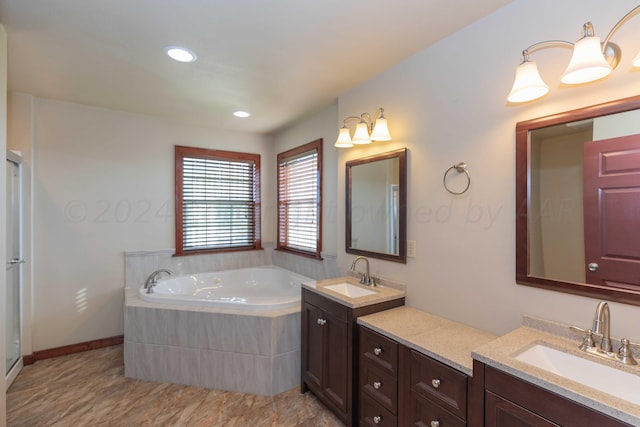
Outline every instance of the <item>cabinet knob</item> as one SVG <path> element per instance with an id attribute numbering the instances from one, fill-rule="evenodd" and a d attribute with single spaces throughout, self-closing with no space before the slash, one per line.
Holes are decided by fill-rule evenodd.
<path id="1" fill-rule="evenodd" d="M 380 381 L 375 381 L 373 384 L 374 389 L 378 390 L 379 389 L 382 387 L 382 382 Z"/>
<path id="2" fill-rule="evenodd" d="M 434 420 L 430 422 L 430 426 L 433 427 L 438 427 L 440 426 L 440 422 L 436 420 Z"/>
<path id="3" fill-rule="evenodd" d="M 375 347 L 373 351 L 376 356 L 380 356 L 380 355 L 383 351 L 384 350 L 380 347 Z"/>
<path id="4" fill-rule="evenodd" d="M 382 416 L 377 415 L 379 416 L 373 416 L 373 421 L 375 424 L 379 424 L 382 420 Z"/>
<path id="5" fill-rule="evenodd" d="M 436 378 L 433 378 L 431 382 L 432 386 L 437 389 L 441 384 L 441 380 Z"/>
<path id="6" fill-rule="evenodd" d="M 325 319 L 319 318 L 317 320 L 317 324 L 323 326 L 325 325 L 327 321 Z"/>

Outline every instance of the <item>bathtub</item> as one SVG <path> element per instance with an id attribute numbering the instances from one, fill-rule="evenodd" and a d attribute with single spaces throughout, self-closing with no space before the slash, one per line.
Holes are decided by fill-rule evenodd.
<path id="1" fill-rule="evenodd" d="M 158 282 L 151 294 L 140 288 L 125 288 L 124 336 L 124 361 L 126 377 L 150 381 L 158 381 L 271 396 L 300 385 L 300 329 L 301 321 L 300 298 L 300 284 L 311 279 L 275 266 L 262 266 L 253 268 L 165 277 Z"/>
<path id="2" fill-rule="evenodd" d="M 197 305 L 215 308 L 227 308 L 247 310 L 276 310 L 298 306 L 301 299 L 301 283 L 312 279 L 275 266 L 256 267 L 179 276 L 169 276 L 157 282 L 151 294 L 147 292 L 142 285 L 138 291 L 140 298 L 144 301 L 163 304 L 186 305 Z"/>

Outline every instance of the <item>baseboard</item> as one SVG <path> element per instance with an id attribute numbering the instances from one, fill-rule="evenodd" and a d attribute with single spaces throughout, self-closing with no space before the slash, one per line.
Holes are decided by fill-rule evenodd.
<path id="1" fill-rule="evenodd" d="M 48 349 L 36 351 L 31 355 L 22 356 L 24 365 L 31 365 L 37 361 L 68 355 L 101 348 L 121 344 L 125 341 L 123 335 L 116 336 L 89 341 L 81 343 L 74 344 Z"/>

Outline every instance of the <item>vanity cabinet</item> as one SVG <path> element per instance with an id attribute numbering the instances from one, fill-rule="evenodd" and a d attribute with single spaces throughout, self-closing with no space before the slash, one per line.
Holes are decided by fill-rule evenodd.
<path id="1" fill-rule="evenodd" d="M 467 427 L 467 405 L 468 387 L 472 384 L 467 375 L 366 327 L 361 325 L 359 343 L 360 377 L 360 426 L 404 426 L 408 425 L 440 427 Z"/>
<path id="2" fill-rule="evenodd" d="M 404 305 L 404 297 L 360 307 L 350 307 L 303 287 L 302 292 L 301 341 L 301 393 L 311 390 L 323 404 L 333 412 L 348 426 L 355 425 L 357 409 L 358 375 L 356 351 L 358 331 L 356 323 L 357 317 Z"/>
<path id="3" fill-rule="evenodd" d="M 361 403 L 360 410 L 360 426 L 398 426 L 398 412 L 399 344 L 392 340 L 365 327 L 359 327 L 360 334 L 359 342 L 360 394 Z"/>
<path id="4" fill-rule="evenodd" d="M 485 427 L 547 427 L 552 426 L 575 427 L 612 427 L 631 426 L 580 404 L 494 368 L 477 361 L 474 364 L 474 371 L 483 370 L 485 385 L 484 395 L 485 413 Z M 482 395 L 476 398 L 482 399 Z"/>
<path id="5" fill-rule="evenodd" d="M 467 398 L 468 376 L 414 350 L 409 350 L 408 355 L 410 366 L 410 388 L 408 410 L 408 420 L 410 425 L 443 426 L 462 427 L 466 426 L 467 414 Z"/>

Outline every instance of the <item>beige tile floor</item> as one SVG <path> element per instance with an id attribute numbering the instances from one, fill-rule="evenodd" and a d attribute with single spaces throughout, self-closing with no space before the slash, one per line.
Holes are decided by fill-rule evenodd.
<path id="1" fill-rule="evenodd" d="M 75 426 L 203 426 L 239 427 L 248 426 L 317 426 L 336 427 L 344 426 L 309 393 L 302 395 L 297 388 L 273 397 L 268 397 L 188 386 L 135 380 L 123 377 L 123 349 L 120 345 L 37 362 L 24 368 L 7 392 L 7 426 Z"/>

